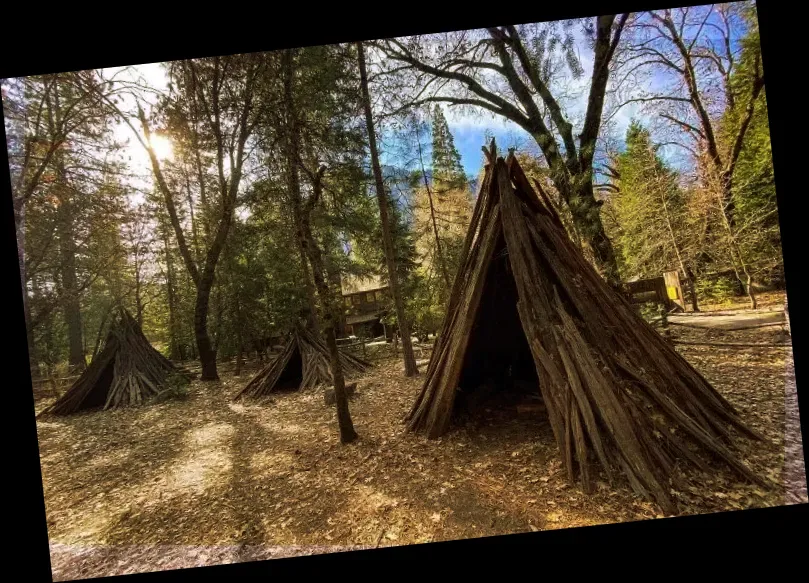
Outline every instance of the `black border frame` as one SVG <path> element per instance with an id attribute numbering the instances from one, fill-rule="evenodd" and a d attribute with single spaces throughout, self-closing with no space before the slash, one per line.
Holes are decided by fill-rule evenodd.
<path id="1" fill-rule="evenodd" d="M 83 12 L 71 5 L 64 13 L 44 4 L 31 5 L 23 11 L 4 5 L 5 41 L 0 63 L 0 78 L 252 51 L 470 28 L 507 23 L 530 22 L 701 4 L 708 2 L 610 1 L 596 4 L 552 5 L 466 4 L 441 12 L 436 4 L 404 4 L 400 13 L 389 16 L 376 8 L 354 5 L 311 6 L 307 18 L 316 13 L 322 18 L 298 24 L 291 13 L 284 14 L 273 4 L 240 6 L 230 18 L 219 9 L 198 8 L 196 17 L 187 10 L 173 14 L 166 7 L 121 5 L 128 12 L 116 14 L 96 7 Z M 548 567 L 576 576 L 594 567 L 603 574 L 612 565 L 617 575 L 640 570 L 645 558 L 658 566 L 647 574 L 658 577 L 696 561 L 718 559 L 725 576 L 731 568 L 746 568 L 748 560 L 767 559 L 770 548 L 781 561 L 767 561 L 768 571 L 801 556 L 792 552 L 803 546 L 808 504 L 456 541 L 133 575 L 133 580 L 230 578 L 288 572 L 300 574 L 310 567 L 317 571 L 345 561 L 400 560 L 443 563 L 455 570 L 462 562 L 479 564 L 482 557 L 533 567 L 534 576 L 548 575 Z M 7 156 L 3 148 L 0 173 L 5 234 L 2 257 L 11 301 L 4 304 L 14 328 L 5 362 L 14 370 L 2 390 L 12 398 L 7 416 L 12 422 L 7 443 L 16 457 L 5 473 L 5 485 L 13 487 L 5 502 L 23 508 L 23 518 L 6 524 L 11 537 L 12 563 L 3 566 L 11 573 L 24 573 L 24 580 L 52 580 L 39 456 L 29 372 L 12 211 Z M 799 121 L 803 107 L 794 102 L 793 80 L 799 78 L 800 52 L 789 45 L 802 22 L 795 12 L 777 9 L 774 3 L 758 1 L 758 9 L 782 239 L 794 355 L 800 410 L 809 411 L 809 392 L 800 385 L 807 373 L 804 313 L 801 297 L 805 287 L 799 276 L 802 242 L 797 150 L 791 138 L 803 138 L 792 125 Z M 94 15 L 113 24 L 112 32 L 105 32 Z M 801 418 L 802 435 L 809 434 L 807 414 Z M 715 547 L 730 543 L 731 553 L 721 555 Z M 654 545 L 649 552 L 637 552 L 646 540 Z M 606 555 L 600 550 L 614 547 L 620 551 Z M 569 552 L 573 562 L 557 560 Z"/>

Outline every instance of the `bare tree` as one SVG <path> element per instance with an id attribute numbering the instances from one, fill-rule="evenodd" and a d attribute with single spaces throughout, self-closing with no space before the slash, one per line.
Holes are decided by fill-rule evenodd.
<path id="1" fill-rule="evenodd" d="M 103 120 L 104 111 L 98 107 L 100 98 L 86 87 L 97 85 L 92 70 L 4 80 L 3 98 L 7 135 L 7 143 L 12 181 L 13 206 L 24 307 L 27 327 L 27 337 L 33 368 L 35 362 L 33 337 L 34 321 L 31 312 L 27 286 L 30 279 L 26 269 L 25 207 L 32 198 L 47 191 L 56 192 L 62 202 L 58 224 L 64 295 L 60 298 L 69 332 L 71 366 L 82 367 L 84 362 L 78 294 L 84 289 L 76 280 L 75 265 L 75 250 L 72 243 L 70 194 L 66 182 L 66 153 L 70 145 L 87 126 Z M 103 88 L 108 97 L 109 89 Z"/>
<path id="2" fill-rule="evenodd" d="M 261 55 L 239 55 L 230 57 L 218 57 L 176 63 L 172 74 L 182 97 L 174 104 L 180 109 L 178 117 L 186 122 L 185 132 L 190 138 L 192 153 L 198 152 L 211 142 L 215 153 L 216 179 L 218 200 L 216 218 L 201 267 L 197 264 L 187 242 L 175 201 L 179 199 L 179 193 L 170 186 L 161 163 L 151 143 L 153 133 L 145 112 L 138 105 L 138 116 L 144 135 L 132 128 L 137 138 L 148 152 L 156 184 L 164 199 L 183 261 L 197 291 L 194 314 L 194 331 L 202 369 L 201 380 L 218 380 L 216 356 L 208 331 L 209 306 L 217 265 L 232 223 L 247 154 L 246 149 L 249 137 L 253 134 L 260 119 L 255 103 L 262 79 L 264 64 Z M 199 172 L 199 189 L 205 188 L 205 175 Z M 121 115 L 130 124 L 128 117 Z"/>
<path id="3" fill-rule="evenodd" d="M 375 182 L 375 187 L 380 213 L 383 242 L 391 290 L 394 300 L 399 331 L 401 336 L 405 371 L 406 376 L 415 376 L 418 372 L 412 346 L 409 322 L 406 315 L 396 267 L 395 254 L 388 211 L 389 205 L 378 154 L 371 101 L 369 90 L 364 48 L 362 42 L 357 42 L 357 46 L 363 105 L 365 114 L 371 159 Z"/>
<path id="4" fill-rule="evenodd" d="M 522 128 L 536 141 L 548 165 L 554 185 L 571 211 L 577 231 L 591 249 L 597 266 L 608 281 L 614 285 L 619 283 L 616 260 L 612 246 L 604 231 L 599 214 L 600 205 L 593 194 L 593 164 L 612 59 L 629 15 L 597 17 L 595 28 L 589 30 L 593 39 L 594 64 L 583 122 L 580 133 L 575 133 L 573 124 L 549 84 L 553 60 L 545 42 L 550 35 L 526 26 L 489 27 L 486 31 L 466 31 L 444 35 L 385 40 L 374 43 L 392 63 L 386 70 L 392 74 L 412 73 L 409 84 L 417 88 L 415 95 L 409 95 L 405 107 L 428 102 L 442 102 L 458 106 L 469 106 L 501 116 Z M 565 48 L 563 56 L 575 73 L 581 74 L 581 67 L 575 56 L 572 35 L 566 35 L 560 44 Z"/>
<path id="5" fill-rule="evenodd" d="M 752 277 L 738 243 L 735 207 L 733 197 L 734 175 L 745 138 L 756 109 L 756 103 L 765 86 L 759 51 L 753 55 L 752 73 L 746 75 L 741 84 L 736 73 L 740 63 L 739 30 L 742 26 L 741 6 L 734 3 L 646 12 L 637 15 L 626 25 L 628 41 L 616 63 L 621 81 L 633 79 L 646 85 L 650 75 L 662 73 L 664 81 L 652 89 L 638 91 L 621 104 L 638 103 L 648 111 L 654 111 L 677 132 L 686 136 L 691 145 L 682 145 L 693 154 L 707 188 L 716 194 L 722 224 L 727 231 L 728 251 L 739 281 L 747 293 L 754 308 L 756 303 L 752 288 Z M 739 118 L 733 135 L 722 137 L 718 125 L 726 111 Z"/>

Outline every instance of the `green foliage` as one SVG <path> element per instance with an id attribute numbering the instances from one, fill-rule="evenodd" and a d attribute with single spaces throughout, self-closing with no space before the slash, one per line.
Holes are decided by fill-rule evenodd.
<path id="1" fill-rule="evenodd" d="M 638 306 L 639 313 L 644 320 L 650 321 L 654 320 L 660 317 L 661 311 L 661 305 L 656 302 L 646 302 Z"/>
<path id="2" fill-rule="evenodd" d="M 698 297 L 711 303 L 722 304 L 730 303 L 737 294 L 737 285 L 730 277 L 723 276 L 716 278 L 705 278 L 698 280 L 695 287 Z"/>
<path id="3" fill-rule="evenodd" d="M 684 240 L 686 202 L 677 180 L 677 175 L 663 161 L 658 153 L 658 146 L 652 142 L 650 132 L 634 120 L 627 129 L 625 150 L 616 156 L 614 163 L 617 175 L 613 177 L 614 190 L 608 201 L 608 212 L 615 212 L 615 224 L 610 234 L 619 257 L 619 266 L 624 278 L 635 276 L 642 278 L 657 276 L 664 271 L 679 268 L 679 258 L 686 254 Z"/>
<path id="4" fill-rule="evenodd" d="M 741 250 L 754 276 L 759 280 L 783 280 L 783 263 L 768 119 L 766 91 L 762 90 L 754 104 L 754 113 L 746 132 L 739 157 L 732 176 L 732 193 Z M 742 52 L 737 66 L 730 80 L 731 91 L 735 97 L 735 107 L 727 109 L 719 125 L 719 134 L 722 145 L 729 151 L 746 115 L 753 78 L 757 69 L 761 72 L 759 32 L 754 8 L 751 4 L 744 13 L 749 26 L 749 32 L 742 40 Z"/>
<path id="5" fill-rule="evenodd" d="M 177 374 L 169 377 L 166 382 L 166 388 L 152 398 L 151 403 L 155 404 L 173 400 L 186 400 L 189 396 L 188 380 L 182 375 Z"/>
<path id="6" fill-rule="evenodd" d="M 174 159 L 161 162 L 192 259 L 201 270 L 216 233 L 223 203 L 215 126 L 200 104 L 198 88 L 210 92 L 213 78 L 226 84 L 221 103 L 229 131 L 236 127 L 241 92 L 252 64 L 261 63 L 261 81 L 255 85 L 255 130 L 246 144 L 249 160 L 239 189 L 234 217 L 217 265 L 207 324 L 220 360 L 247 351 L 269 335 L 286 332 L 309 303 L 289 192 L 288 127 L 293 112 L 300 132 L 297 166 L 303 202 L 312 194 L 312 174 L 325 164 L 322 198 L 311 213 L 311 225 L 334 297 L 338 300 L 341 275 L 379 275 L 388 280 L 379 213 L 368 157 L 365 122 L 361 107 L 355 48 L 347 44 L 292 49 L 294 111 L 286 111 L 281 52 L 194 60 L 194 71 L 182 60 L 165 66 L 171 84 L 148 114 L 155 129 L 173 141 Z M 102 340 L 110 307 L 119 303 L 141 316 L 144 334 L 171 359 L 196 358 L 194 327 L 196 288 L 185 262 L 162 193 L 146 192 L 144 204 L 132 204 L 126 165 L 114 161 L 119 150 L 109 126 L 115 115 L 99 101 L 84 97 L 74 75 L 2 81 L 12 181 L 23 183 L 35 174 L 22 163 L 34 119 L 48 120 L 56 111 L 56 103 L 43 98 L 52 80 L 63 108 L 73 104 L 82 114 L 24 208 L 23 222 L 28 318 L 38 361 L 63 375 L 69 347 L 64 256 L 72 255 L 77 283 L 84 352 L 88 357 Z M 383 145 L 394 250 L 402 293 L 414 333 L 422 337 L 441 328 L 451 283 L 456 274 L 472 208 L 472 198 L 460 155 L 441 107 L 379 122 L 394 125 L 393 143 L 402 150 L 402 161 L 390 162 L 391 149 Z M 724 302 L 736 292 L 730 279 L 708 280 L 699 275 L 732 268 L 716 198 L 703 183 L 668 167 L 646 128 L 634 121 L 625 135 L 625 149 L 608 162 L 616 171 L 606 203 L 590 211 L 601 215 L 617 254 L 622 277 L 647 277 L 687 265 L 696 271 L 699 297 Z M 758 281 L 783 277 L 766 97 L 760 93 L 732 179 L 738 245 Z M 518 26 L 529 60 L 547 85 L 583 73 L 574 44 L 572 22 Z M 747 12 L 749 28 L 729 83 L 734 103 L 721 112 L 718 100 L 711 103 L 723 157 L 729 151 L 743 121 L 760 53 L 754 9 Z M 570 210 L 554 187 L 547 164 L 520 152 L 518 158 L 528 177 L 540 181 L 573 240 L 581 245 Z M 374 107 L 394 99 L 392 85 L 379 86 Z M 659 315 L 656 305 L 640 308 L 651 320 Z M 395 324 L 396 315 L 391 298 L 386 323 Z M 87 83 L 101 73 L 85 72 Z M 62 244 L 70 238 L 75 244 L 71 250 Z M 61 176 L 56 161 L 68 168 Z"/>
<path id="7" fill-rule="evenodd" d="M 440 106 L 436 105 L 433 110 L 432 137 L 432 179 L 437 191 L 456 189 L 465 189 L 467 185 L 467 179 L 461 163 L 461 156 L 454 144 L 454 140 Z"/>

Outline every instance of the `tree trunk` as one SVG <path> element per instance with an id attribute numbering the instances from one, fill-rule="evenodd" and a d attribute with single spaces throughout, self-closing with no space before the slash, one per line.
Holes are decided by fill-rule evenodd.
<path id="1" fill-rule="evenodd" d="M 288 49 L 283 52 L 283 72 L 284 96 L 287 116 L 286 139 L 286 158 L 289 195 L 292 204 L 297 238 L 304 253 L 303 262 L 304 269 L 307 273 L 306 284 L 310 288 L 307 259 L 311 264 L 312 274 L 323 312 L 323 330 L 330 357 L 330 367 L 334 384 L 336 404 L 341 443 L 349 443 L 357 438 L 350 415 L 345 387 L 345 381 L 335 336 L 335 312 L 330 291 L 324 275 L 325 271 L 322 254 L 311 231 L 311 213 L 320 198 L 320 180 L 325 168 L 320 169 L 313 184 L 313 195 L 304 209 L 302 204 L 298 171 L 300 144 L 300 129 L 298 125 L 292 85 L 294 72 L 293 63 L 293 49 Z M 310 294 L 310 326 L 317 323 L 314 294 Z"/>
<path id="2" fill-rule="evenodd" d="M 725 227 L 727 234 L 729 252 L 735 275 L 737 280 L 743 291 L 749 298 L 752 310 L 757 308 L 757 302 L 753 288 L 753 280 L 743 255 L 743 251 L 738 244 L 732 219 L 725 210 L 724 192 L 720 190 L 718 198 L 719 208 Z"/>
<path id="3" fill-rule="evenodd" d="M 216 359 L 216 353 L 212 345 L 208 332 L 207 322 L 208 318 L 211 289 L 213 285 L 213 271 L 209 273 L 204 273 L 197 290 L 194 315 L 194 332 L 201 365 L 201 373 L 200 380 L 207 381 L 219 381 Z"/>
<path id="4" fill-rule="evenodd" d="M 446 287 L 444 296 L 448 292 L 452 286 L 444 257 L 438 230 L 432 193 L 425 171 L 421 143 L 417 134 L 417 142 L 419 157 L 424 185 L 427 193 L 430 210 L 431 220 L 436 247 L 436 251 L 443 279 Z"/>
<path id="5" fill-rule="evenodd" d="M 143 305 L 141 293 L 141 285 L 140 272 L 139 268 L 136 263 L 135 270 L 136 268 L 135 279 L 135 291 L 136 313 L 136 322 L 141 329 L 143 325 Z"/>
<path id="6" fill-rule="evenodd" d="M 293 202 L 293 215 L 296 225 L 296 237 L 301 265 L 301 270 L 305 288 L 307 300 L 307 307 L 306 318 L 308 328 L 313 331 L 317 330 L 319 326 L 317 315 L 317 306 L 315 294 L 315 288 L 312 282 L 305 244 L 302 233 L 299 203 Z M 298 194 L 301 191 L 297 190 Z"/>
<path id="7" fill-rule="evenodd" d="M 216 365 L 216 352 L 212 347 L 207 328 L 208 311 L 211 291 L 214 283 L 217 264 L 225 244 L 232 224 L 236 206 L 238 191 L 242 176 L 244 149 L 251 130 L 250 113 L 253 108 L 253 85 L 258 77 L 253 77 L 245 91 L 243 109 L 235 128 L 224 133 L 221 118 L 220 93 L 222 86 L 214 81 L 210 89 L 211 99 L 210 108 L 213 114 L 213 122 L 217 148 L 217 161 L 221 199 L 219 207 L 221 211 L 212 241 L 205 255 L 205 262 L 201 273 L 187 246 L 174 201 L 175 197 L 164 176 L 158 160 L 153 149 L 147 146 L 147 150 L 158 187 L 163 194 L 182 258 L 197 290 L 194 315 L 194 330 L 202 368 L 201 381 L 219 380 Z M 147 138 L 151 135 L 147 118 L 139 104 L 138 116 Z M 229 178 L 225 174 L 225 160 L 229 160 Z M 230 134 L 230 140 L 225 140 L 225 133 Z M 204 180 L 199 187 L 204 188 Z"/>
<path id="8" fill-rule="evenodd" d="M 593 192 L 592 181 L 588 173 L 588 177 L 578 189 L 572 189 L 570 196 L 566 197 L 561 189 L 560 193 L 568 202 L 574 227 L 578 237 L 585 243 L 593 255 L 598 270 L 608 283 L 614 288 L 620 288 L 621 282 L 613 246 L 604 229 L 600 214 L 601 201 L 596 200 Z M 579 176 L 575 178 L 581 181 L 583 177 Z M 555 182 L 559 190 L 559 185 Z"/>
<path id="9" fill-rule="evenodd" d="M 691 296 L 692 309 L 695 313 L 699 311 L 694 282 L 693 277 L 693 273 L 687 268 L 683 259 L 679 244 L 678 244 L 674 229 L 671 223 L 671 218 L 669 214 L 667 202 L 664 193 L 661 193 L 661 200 L 668 232 L 672 243 L 673 248 L 677 257 L 680 268 L 685 276 L 688 283 Z"/>
<path id="10" fill-rule="evenodd" d="M 186 175 L 186 190 L 187 198 L 190 214 L 192 241 L 197 262 L 201 261 L 202 257 L 200 250 L 199 240 L 198 236 L 197 223 L 195 219 L 194 205 L 191 190 L 190 181 Z M 203 182 L 204 178 L 200 172 L 199 177 L 201 188 L 204 190 Z M 209 243 L 206 239 L 206 244 Z"/>
<path id="11" fill-rule="evenodd" d="M 214 349 L 217 353 L 221 344 L 223 321 L 223 317 L 222 284 L 221 279 L 213 292 L 215 322 L 212 337 L 212 341 Z"/>
<path id="12" fill-rule="evenodd" d="M 324 275 L 325 271 L 322 253 L 311 231 L 310 218 L 312 209 L 319 199 L 320 195 L 320 179 L 326 168 L 321 168 L 315 180 L 313 197 L 302 215 L 303 232 L 308 257 L 311 262 L 315 284 L 323 309 L 323 331 L 330 358 L 330 368 L 332 373 L 341 443 L 348 443 L 354 441 L 358 436 L 354 428 L 349 409 L 344 376 L 335 334 L 335 312 L 331 294 Z"/>
<path id="13" fill-rule="evenodd" d="M 169 351 L 171 359 L 177 360 L 183 357 L 179 349 L 179 340 L 177 332 L 177 322 L 174 271 L 174 268 L 169 245 L 169 238 L 166 226 L 161 224 L 162 235 L 166 257 L 166 287 L 168 311 L 169 337 Z"/>
<path id="14" fill-rule="evenodd" d="M 691 297 L 691 301 L 692 307 L 693 312 L 699 312 L 698 300 L 696 293 L 696 279 L 693 272 L 690 268 L 684 266 L 684 273 L 686 277 L 688 284 Z"/>
<path id="15" fill-rule="evenodd" d="M 244 344 L 244 336 L 242 322 L 242 313 L 240 301 L 240 288 L 233 284 L 233 255 L 228 252 L 228 264 L 230 275 L 230 280 L 231 284 L 229 288 L 233 294 L 233 298 L 232 303 L 234 307 L 233 316 L 235 316 L 237 349 L 235 368 L 234 372 L 234 376 L 240 376 L 243 362 Z"/>
<path id="16" fill-rule="evenodd" d="M 243 363 L 243 346 L 241 333 L 237 335 L 237 350 L 235 366 L 234 372 L 234 376 L 240 376 L 241 371 Z"/>
<path id="17" fill-rule="evenodd" d="M 67 330 L 69 349 L 68 361 L 71 373 L 83 371 L 86 367 L 86 363 L 82 338 L 82 322 L 76 268 L 75 246 L 73 225 L 72 202 L 68 194 L 64 190 L 66 185 L 62 183 L 57 186 L 59 203 L 58 214 L 58 228 L 60 265 L 59 269 L 63 292 L 62 307 L 63 315 Z M 59 167 L 59 176 L 64 180 L 63 168 Z"/>
<path id="18" fill-rule="evenodd" d="M 284 104 L 287 117 L 286 137 L 285 144 L 287 189 L 290 197 L 295 228 L 295 236 L 299 251 L 308 306 L 307 325 L 313 331 L 318 329 L 317 312 L 314 287 L 310 275 L 307 255 L 302 212 L 301 207 L 300 180 L 297 156 L 300 149 L 300 139 L 294 107 L 293 86 L 294 78 L 293 49 L 286 49 L 283 54 L 283 72 Z"/>
<path id="19" fill-rule="evenodd" d="M 68 335 L 69 351 L 68 359 L 71 372 L 83 371 L 86 367 L 86 363 L 82 338 L 82 326 L 78 284 L 76 274 L 76 254 L 72 198 L 69 189 L 63 153 L 59 152 L 53 159 L 58 182 L 53 186 L 58 201 L 57 218 L 57 235 L 59 242 L 59 255 L 61 264 L 58 269 L 62 285 L 62 307 Z M 48 119 L 49 128 L 51 136 L 55 136 L 61 120 L 61 109 L 58 91 L 48 101 L 53 110 Z"/>
<path id="20" fill-rule="evenodd" d="M 330 260 L 329 256 L 325 257 L 325 267 L 328 281 L 330 285 L 330 291 L 332 299 L 334 303 L 335 311 L 334 315 L 335 323 L 335 333 L 336 337 L 340 337 L 345 328 L 345 321 L 346 317 L 344 307 L 342 303 L 341 284 L 341 277 L 339 268 L 334 261 Z"/>
<path id="21" fill-rule="evenodd" d="M 757 309 L 757 301 L 753 287 L 754 283 L 751 274 L 747 272 L 746 266 L 744 269 L 746 276 L 745 286 L 745 290 L 750 301 L 752 309 Z"/>
<path id="22" fill-rule="evenodd" d="M 388 215 L 388 203 L 378 155 L 364 54 L 364 49 L 362 43 L 358 41 L 357 45 L 362 94 L 364 108 L 377 196 L 380 212 L 384 249 L 385 253 L 391 290 L 396 308 L 398 326 L 401 333 L 405 371 L 405 375 L 409 377 L 418 374 L 410 334 L 410 329 L 404 307 L 404 303 L 399 286 L 398 275 L 396 268 L 394 249 Z"/>
<path id="23" fill-rule="evenodd" d="M 22 200 L 14 200 L 14 207 L 15 231 L 17 241 L 18 259 L 25 321 L 26 325 L 26 338 L 28 347 L 29 359 L 29 366 L 33 378 L 38 372 L 38 363 L 36 355 L 33 334 L 33 327 L 31 319 L 31 310 L 27 287 L 27 275 L 25 261 L 25 207 Z"/>

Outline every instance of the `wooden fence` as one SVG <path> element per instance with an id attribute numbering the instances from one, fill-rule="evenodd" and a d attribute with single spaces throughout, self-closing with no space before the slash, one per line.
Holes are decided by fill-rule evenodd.
<path id="1" fill-rule="evenodd" d="M 673 303 L 669 296 L 664 276 L 624 283 L 624 289 L 631 304 L 641 304 L 649 302 L 655 302 L 661 304 L 668 310 L 672 309 Z"/>

